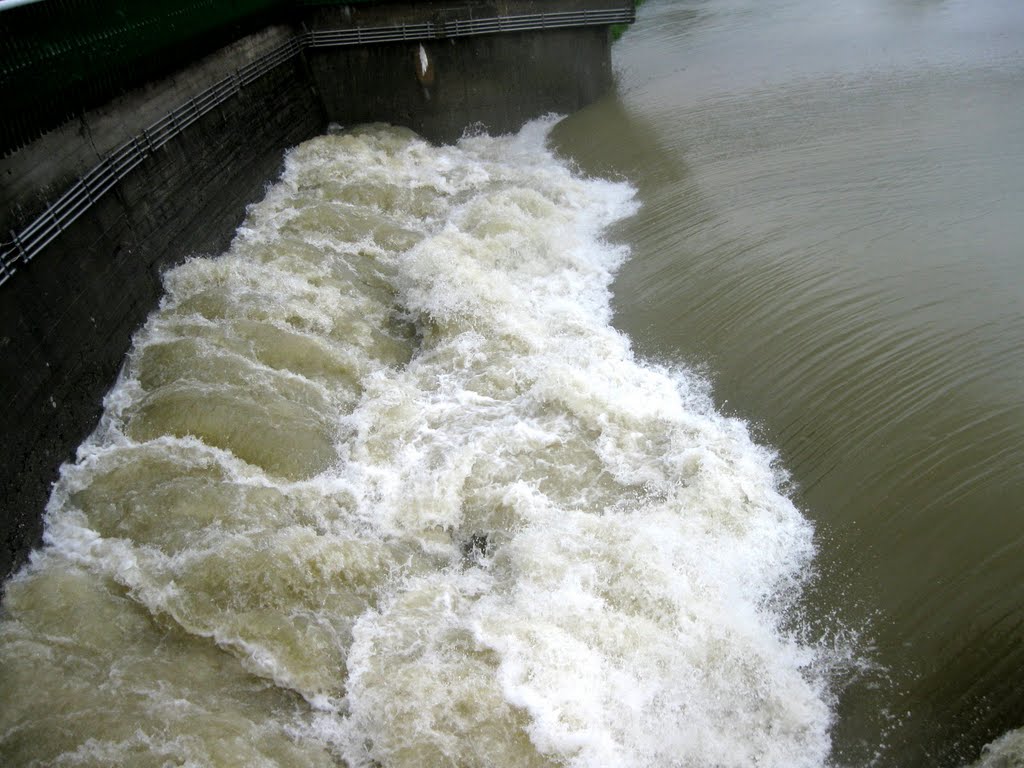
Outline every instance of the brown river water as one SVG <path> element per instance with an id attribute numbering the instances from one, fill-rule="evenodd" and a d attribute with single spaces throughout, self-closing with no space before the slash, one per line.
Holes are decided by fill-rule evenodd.
<path id="1" fill-rule="evenodd" d="M 642 5 L 638 24 L 617 44 L 618 94 L 556 127 L 556 144 L 589 172 L 633 179 L 644 207 L 615 231 L 634 251 L 614 283 L 616 324 L 631 335 L 640 354 L 655 359 L 682 359 L 709 372 L 719 408 L 749 420 L 759 438 L 778 449 L 798 506 L 816 525 L 816 580 L 804 597 L 810 622 L 838 621 L 853 635 L 864 666 L 848 672 L 833 731 L 837 764 L 958 765 L 974 757 L 982 743 L 1024 723 L 1024 4 L 1010 0 L 967 2 L 934 0 L 676 1 Z"/>

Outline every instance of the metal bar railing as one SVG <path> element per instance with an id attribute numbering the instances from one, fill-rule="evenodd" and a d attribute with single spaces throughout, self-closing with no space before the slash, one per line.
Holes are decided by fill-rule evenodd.
<path id="1" fill-rule="evenodd" d="M 26 264 L 145 159 L 210 111 L 238 93 L 246 86 L 307 48 L 319 48 L 360 45 L 375 43 L 425 40 L 477 35 L 635 22 L 635 9 L 542 13 L 477 19 L 455 20 L 437 24 L 429 22 L 395 26 L 310 31 L 296 36 L 217 82 L 129 139 L 71 185 L 67 191 L 51 204 L 31 223 L 19 231 L 11 231 L 9 240 L 0 242 L 0 286 L 12 277 L 19 264 Z"/>
<path id="2" fill-rule="evenodd" d="M 499 17 L 480 19 L 454 20 L 444 24 L 442 37 L 451 37 L 506 32 L 529 31 L 533 30 L 628 23 L 635 21 L 635 9 L 616 9 L 612 10 L 588 10 L 573 12 L 556 12 Z"/>
<path id="3" fill-rule="evenodd" d="M 11 232 L 11 240 L 0 243 L 0 286 L 15 273 L 18 265 L 29 262 L 72 223 L 145 159 L 206 114 L 239 92 L 242 88 L 297 54 L 303 48 L 300 40 L 293 38 L 212 85 L 149 126 L 114 150 L 76 181 L 63 195 L 53 202 L 31 223 L 18 232 Z"/>
<path id="4" fill-rule="evenodd" d="M 438 24 L 428 22 L 411 25 L 311 31 L 303 35 L 305 45 L 314 48 L 356 45 L 374 42 L 394 42 L 433 39 L 474 35 L 625 23 L 635 22 L 635 8 L 606 10 L 589 10 L 569 12 L 552 12 L 476 19 L 454 20 Z"/>

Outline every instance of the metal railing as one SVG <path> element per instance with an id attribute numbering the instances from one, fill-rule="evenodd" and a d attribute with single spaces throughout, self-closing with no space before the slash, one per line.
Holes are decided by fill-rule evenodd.
<path id="1" fill-rule="evenodd" d="M 440 23 L 427 22 L 409 25 L 362 28 L 307 32 L 303 35 L 306 46 L 313 48 L 355 45 L 370 43 L 412 41 L 488 34 L 628 23 L 635 21 L 635 9 L 622 9 L 540 13 L 475 19 L 453 20 Z"/>
<path id="2" fill-rule="evenodd" d="M 10 240 L 0 242 L 0 286 L 12 277 L 19 264 L 27 264 L 131 171 L 157 150 L 213 109 L 241 91 L 243 87 L 300 53 L 303 49 L 359 45 L 374 43 L 424 40 L 498 33 L 626 23 L 634 22 L 634 9 L 611 10 L 546 13 L 394 26 L 306 32 L 291 39 L 212 85 L 131 138 L 109 154 L 54 201 L 31 223 L 19 231 L 10 233 Z"/>
<path id="3" fill-rule="evenodd" d="M 607 10 L 587 10 L 575 12 L 557 12 L 509 16 L 481 19 L 457 20 L 445 23 L 442 37 L 453 37 L 484 34 L 563 28 L 631 23 L 635 20 L 635 8 Z"/>
<path id="4" fill-rule="evenodd" d="M 304 45 L 298 36 L 288 41 L 215 83 L 120 145 L 74 183 L 66 192 L 53 202 L 31 223 L 19 231 L 10 233 L 11 239 L 0 244 L 0 286 L 16 272 L 18 264 L 27 264 L 72 223 L 145 159 L 210 111 L 238 93 L 244 87 L 300 52 Z"/>

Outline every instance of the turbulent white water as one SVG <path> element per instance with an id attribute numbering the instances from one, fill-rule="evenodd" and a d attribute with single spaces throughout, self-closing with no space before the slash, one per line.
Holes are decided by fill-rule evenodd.
<path id="1" fill-rule="evenodd" d="M 543 148 L 550 122 L 538 122 L 512 137 L 471 137 L 439 149 L 400 129 L 370 127 L 310 141 L 290 152 L 283 178 L 249 214 L 228 254 L 191 261 L 166 275 L 166 298 L 139 334 L 100 427 L 63 473 L 48 509 L 46 545 L 8 586 L 0 638 L 0 761 L 10 765 L 687 766 L 818 766 L 828 761 L 830 719 L 823 653 L 785 630 L 813 551 L 811 528 L 781 491 L 771 452 L 753 443 L 744 422 L 715 413 L 700 377 L 636 360 L 625 337 L 610 326 L 609 284 L 626 251 L 601 239 L 607 226 L 637 209 L 630 185 L 580 177 Z"/>
<path id="2" fill-rule="evenodd" d="M 974 768 L 1021 768 L 1024 764 L 1024 727 L 1007 733 L 984 747 L 981 758 L 974 764 Z"/>

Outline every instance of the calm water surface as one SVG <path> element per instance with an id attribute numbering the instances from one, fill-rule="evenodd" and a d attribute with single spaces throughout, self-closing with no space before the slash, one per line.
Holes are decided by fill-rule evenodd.
<path id="1" fill-rule="evenodd" d="M 1024 134 L 1024 5 L 1016 0 L 652 1 L 641 8 L 639 21 L 616 46 L 619 93 L 558 126 L 554 144 L 589 172 L 625 176 L 638 184 L 643 209 L 615 233 L 635 250 L 614 284 L 616 319 L 644 356 L 692 363 L 710 372 L 719 406 L 751 421 L 790 473 L 796 502 L 816 524 L 818 576 L 804 603 L 810 626 L 844 626 L 861 660 L 838 673 L 834 758 L 841 765 L 956 765 L 975 759 L 982 744 L 1024 724 Z"/>

